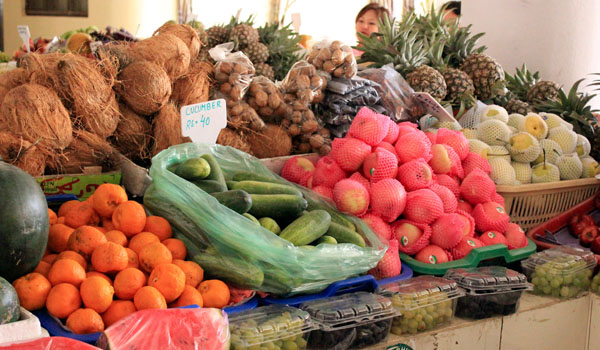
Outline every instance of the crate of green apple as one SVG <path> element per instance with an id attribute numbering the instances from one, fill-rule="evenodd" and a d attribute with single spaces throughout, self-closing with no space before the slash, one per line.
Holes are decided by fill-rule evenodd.
<path id="1" fill-rule="evenodd" d="M 381 239 L 390 243 L 391 251 L 397 246 L 403 260 L 418 273 L 442 275 L 450 268 L 477 266 L 481 260 L 502 257 L 508 263 L 525 258 L 536 250 L 519 225 L 511 223 L 504 207 L 504 199 L 496 191 L 496 186 L 490 177 L 491 169 L 486 157 L 470 151 L 469 141 L 462 132 L 442 128 L 432 132 L 422 132 L 411 122 L 395 123 L 388 118 L 364 107 L 356 116 L 346 137 L 333 140 L 331 153 L 317 161 L 316 165 L 302 157 L 292 157 L 282 168 L 281 177 L 309 188 L 334 202 L 339 211 L 361 217 Z M 399 258 L 387 255 L 377 267 L 381 270 L 387 268 L 390 262 Z"/>

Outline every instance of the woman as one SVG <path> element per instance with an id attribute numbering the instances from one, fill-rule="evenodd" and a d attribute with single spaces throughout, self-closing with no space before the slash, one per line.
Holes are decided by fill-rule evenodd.
<path id="1" fill-rule="evenodd" d="M 355 21 L 355 27 L 357 39 L 360 41 L 359 33 L 369 36 L 373 33 L 378 32 L 378 22 L 384 19 L 387 15 L 389 18 L 390 14 L 389 12 L 385 7 L 381 6 L 376 3 L 370 3 L 361 9 L 358 14 Z M 355 56 L 357 57 L 361 55 L 362 51 L 354 49 L 353 51 Z"/>

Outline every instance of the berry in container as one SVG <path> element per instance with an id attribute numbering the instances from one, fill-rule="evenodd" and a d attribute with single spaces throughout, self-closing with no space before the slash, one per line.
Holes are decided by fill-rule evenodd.
<path id="1" fill-rule="evenodd" d="M 231 337 L 231 350 L 260 350 L 265 349 L 280 350 L 295 349 L 300 350 L 307 349 L 307 343 L 309 339 L 310 332 L 316 328 L 312 322 L 308 313 L 297 308 L 281 305 L 271 305 L 249 310 L 230 315 L 229 322 Z"/>
<path id="2" fill-rule="evenodd" d="M 456 312 L 456 316 L 474 319 L 481 319 L 491 317 L 497 315 L 509 315 L 514 313 L 518 310 L 520 298 L 523 292 L 532 289 L 531 284 L 528 283 L 525 275 L 505 267 L 497 266 L 489 266 L 485 267 L 451 269 L 447 271 L 444 277 L 455 281 L 460 288 L 464 290 L 465 296 L 458 299 Z"/>
<path id="3" fill-rule="evenodd" d="M 311 333 L 308 344 L 308 350 L 337 350 L 360 349 L 384 342 L 389 334 L 392 320 L 396 313 L 392 305 L 391 300 L 380 295 L 366 292 L 356 292 L 303 303 L 300 308 L 309 313 L 312 319 L 320 328 Z"/>
<path id="4" fill-rule="evenodd" d="M 593 270 L 597 262 L 592 252 L 565 246 L 560 246 L 536 253 L 532 255 L 527 259 L 521 262 L 523 271 L 527 276 L 533 285 L 533 293 L 540 295 L 551 296 L 565 299 L 578 297 L 584 294 L 589 290 Z"/>
<path id="5" fill-rule="evenodd" d="M 399 315 L 393 319 L 391 333 L 396 335 L 411 334 L 432 330 L 440 326 L 451 322 L 454 316 L 457 299 L 465 294 L 454 281 L 440 277 L 423 275 L 388 285 L 378 290 L 379 294 L 390 298 Z"/>

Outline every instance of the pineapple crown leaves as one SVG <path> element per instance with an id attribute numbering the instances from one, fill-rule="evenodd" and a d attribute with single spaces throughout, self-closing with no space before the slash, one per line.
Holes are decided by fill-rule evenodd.
<path id="1" fill-rule="evenodd" d="M 463 115 L 472 107 L 476 105 L 477 105 L 477 100 L 474 95 L 468 92 L 464 92 L 460 97 L 459 111 L 458 112 L 455 118 L 457 121 L 460 120 Z"/>
<path id="2" fill-rule="evenodd" d="M 431 8 L 426 15 L 422 16 L 417 16 L 415 20 L 415 25 L 418 32 L 420 32 L 423 37 L 427 39 L 438 37 L 444 38 L 448 36 L 449 30 L 450 25 L 444 20 L 446 7 L 449 5 L 441 6 L 436 12 L 434 4 L 432 1 Z"/>
<path id="3" fill-rule="evenodd" d="M 277 21 L 272 23 L 266 23 L 261 27 L 257 28 L 259 35 L 259 41 L 266 45 L 269 51 L 269 57 L 266 63 L 273 67 L 276 80 L 282 80 L 294 63 L 303 58 L 299 53 L 302 48 L 298 45 L 302 37 L 291 28 L 291 23 L 281 27 Z"/>
<path id="4" fill-rule="evenodd" d="M 600 78 L 595 80 L 590 84 L 589 83 L 588 87 L 596 86 L 600 86 Z M 590 74 L 593 75 L 600 76 L 600 73 L 594 73 Z M 600 91 L 600 87 L 598 87 L 594 90 L 596 91 Z"/>
<path id="5" fill-rule="evenodd" d="M 444 56 L 448 58 L 448 63 L 450 67 L 457 68 L 460 66 L 466 58 L 473 54 L 483 53 L 488 48 L 485 46 L 477 46 L 478 40 L 486 34 L 482 32 L 474 35 L 471 34 L 471 30 L 472 24 L 465 27 L 460 27 L 458 22 L 454 22 L 450 27 L 448 31 L 448 35 L 446 39 L 446 43 L 444 47 Z"/>
<path id="6" fill-rule="evenodd" d="M 516 98 L 521 100 L 525 100 L 527 93 L 536 83 L 540 81 L 539 72 L 532 73 L 532 72 L 528 70 L 524 63 L 521 68 L 516 68 L 515 76 L 505 72 L 505 78 L 507 82 L 507 86 L 508 90 L 514 94 Z"/>

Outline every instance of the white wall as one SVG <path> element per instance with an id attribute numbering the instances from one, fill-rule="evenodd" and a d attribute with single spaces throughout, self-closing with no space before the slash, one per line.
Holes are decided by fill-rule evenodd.
<path id="1" fill-rule="evenodd" d="M 487 54 L 495 58 L 511 74 L 525 62 L 531 70 L 539 70 L 542 79 L 555 81 L 569 89 L 575 81 L 593 72 L 600 72 L 600 0 L 462 0 L 462 24 L 473 24 L 473 32 L 487 32 L 481 41 L 488 46 Z M 600 97 L 592 101 L 595 107 L 600 108 Z"/>

